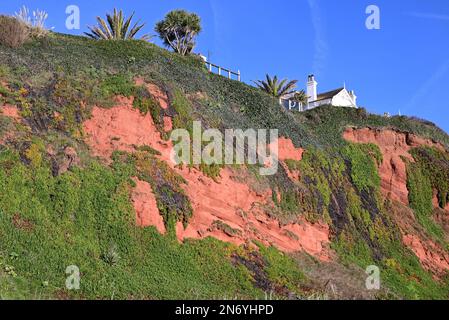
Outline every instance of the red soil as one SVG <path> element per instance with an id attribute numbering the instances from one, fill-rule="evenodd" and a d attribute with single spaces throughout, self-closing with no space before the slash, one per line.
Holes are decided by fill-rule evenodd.
<path id="1" fill-rule="evenodd" d="M 286 252 L 305 251 L 323 260 L 330 260 L 330 254 L 328 250 L 329 238 L 329 227 L 324 224 L 311 224 L 305 221 L 300 221 L 296 223 L 282 226 L 279 221 L 269 218 L 263 209 L 264 205 L 271 206 L 271 191 L 267 190 L 265 194 L 259 195 L 252 191 L 248 185 L 237 182 L 232 178 L 232 172 L 228 169 L 222 170 L 219 183 L 206 177 L 198 171 L 185 169 L 181 173 L 187 182 L 186 191 L 194 209 L 194 214 L 187 228 L 183 229 L 182 225 L 178 225 L 177 234 L 180 240 L 187 238 L 201 238 L 212 236 L 221 240 L 238 244 L 242 244 L 251 240 L 257 240 L 268 245 L 273 245 Z M 217 220 L 222 221 L 237 232 L 232 237 L 219 230 L 214 230 L 213 223 Z"/>
<path id="2" fill-rule="evenodd" d="M 278 159 L 281 165 L 284 169 L 291 180 L 296 181 L 300 179 L 300 172 L 295 170 L 296 171 L 291 171 L 288 167 L 284 161 L 289 160 L 301 161 L 304 153 L 304 149 L 300 148 L 296 148 L 293 144 L 292 140 L 282 137 L 278 139 Z M 273 152 L 274 147 L 272 143 L 270 146 L 270 150 Z"/>
<path id="3" fill-rule="evenodd" d="M 417 236 L 409 234 L 408 235 L 404 235 L 403 240 L 404 244 L 410 248 L 415 254 L 419 259 L 422 265 L 427 269 L 433 272 L 438 275 L 442 275 L 449 270 L 449 254 L 439 246 L 430 240 L 424 241 Z"/>
<path id="4" fill-rule="evenodd" d="M 136 185 L 132 192 L 132 200 L 136 213 L 136 217 L 137 225 L 141 227 L 155 226 L 158 231 L 162 234 L 165 234 L 166 231 L 163 219 L 159 212 L 157 205 L 156 199 L 153 192 L 150 184 L 144 181 L 140 181 L 138 178 L 133 178 Z"/>
<path id="5" fill-rule="evenodd" d="M 0 106 L 0 116 L 5 116 L 13 119 L 14 121 L 19 122 L 21 119 L 18 108 L 16 106 L 5 104 L 7 105 Z M 0 136 L 0 144 L 2 145 L 6 144 L 9 140 L 11 140 L 15 137 L 15 133 L 14 132 L 8 131 L 2 136 Z"/>
<path id="6" fill-rule="evenodd" d="M 411 148 L 425 145 L 439 148 L 444 150 L 444 146 L 429 140 L 421 138 L 413 134 L 406 133 L 390 130 L 382 130 L 366 128 L 361 129 L 349 128 L 344 132 L 343 137 L 348 141 L 358 143 L 373 143 L 378 145 L 383 155 L 383 162 L 379 169 L 379 174 L 381 178 L 381 189 L 384 196 L 393 200 L 398 201 L 405 205 L 409 205 L 408 198 L 407 181 L 406 166 L 401 157 L 414 161 L 409 152 Z"/>
<path id="7" fill-rule="evenodd" d="M 252 191 L 248 185 L 236 181 L 232 177 L 231 169 L 223 169 L 218 183 L 194 169 L 185 169 L 174 168 L 174 163 L 170 161 L 172 147 L 171 142 L 163 141 L 153 122 L 150 115 L 143 116 L 140 112 L 132 107 L 132 99 L 120 98 L 116 107 L 110 109 L 94 108 L 92 114 L 92 118 L 84 123 L 84 130 L 87 135 L 86 140 L 94 155 L 109 159 L 114 150 L 133 151 L 135 146 L 148 145 L 161 153 L 160 159 L 166 161 L 174 171 L 182 176 L 187 182 L 184 189 L 190 200 L 193 208 L 193 215 L 186 229 L 179 223 L 177 227 L 177 234 L 180 241 L 189 238 L 203 238 L 209 236 L 237 244 L 258 240 L 266 244 L 271 244 L 286 252 L 305 251 L 318 258 L 326 261 L 330 260 L 332 254 L 329 248 L 329 227 L 323 223 L 312 224 L 303 220 L 288 225 L 282 226 L 279 221 L 268 217 L 262 207 L 272 205 L 271 191 L 267 190 L 263 195 Z M 139 224 L 155 223 L 160 228 L 160 220 L 156 219 L 152 205 L 152 200 L 145 204 L 140 200 L 134 202 Z M 280 138 L 279 159 L 292 158 L 296 160 L 301 160 L 302 150 L 294 148 L 290 140 Z M 214 227 L 214 223 L 218 219 L 236 231 L 230 235 Z M 139 184 L 141 194 L 151 194 L 149 185 Z"/>
<path id="8" fill-rule="evenodd" d="M 278 139 L 278 159 L 281 161 L 290 160 L 294 160 L 298 161 L 302 160 L 302 156 L 304 151 L 302 148 L 296 148 L 293 144 L 292 140 L 282 137 Z"/>
<path id="9" fill-rule="evenodd" d="M 5 104 L 7 105 L 0 106 L 0 115 L 1 115 L 12 118 L 18 121 L 21 119 L 18 108 L 15 106 Z"/>
<path id="10" fill-rule="evenodd" d="M 120 97 L 117 101 L 117 106 L 109 109 L 105 109 L 98 107 L 94 107 L 92 111 L 92 117 L 83 123 L 83 128 L 86 135 L 86 142 L 91 148 L 93 155 L 98 156 L 108 160 L 115 150 L 126 151 L 130 152 L 134 151 L 134 146 L 139 146 L 148 145 L 158 150 L 163 148 L 163 144 L 166 144 L 162 140 L 160 134 L 154 125 L 150 115 L 142 115 L 139 110 L 132 107 L 133 99 Z M 165 147 L 167 154 L 171 151 Z"/>

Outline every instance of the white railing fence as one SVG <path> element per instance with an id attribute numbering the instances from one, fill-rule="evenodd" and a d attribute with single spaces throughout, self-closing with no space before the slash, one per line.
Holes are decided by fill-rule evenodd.
<path id="1" fill-rule="evenodd" d="M 221 76 L 226 76 L 229 78 L 227 79 L 232 79 L 236 80 L 240 82 L 241 80 L 241 76 L 240 69 L 236 72 L 229 69 L 225 68 L 222 67 L 209 62 L 205 62 L 207 69 L 212 73 L 216 73 Z"/>

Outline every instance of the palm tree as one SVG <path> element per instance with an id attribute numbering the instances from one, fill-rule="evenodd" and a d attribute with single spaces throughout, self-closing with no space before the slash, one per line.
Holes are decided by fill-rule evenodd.
<path id="1" fill-rule="evenodd" d="M 200 17 L 194 13 L 190 13 L 184 10 L 175 10 L 168 13 L 163 20 L 157 23 L 155 29 L 165 46 L 170 47 L 176 52 L 182 55 L 186 55 L 191 53 L 196 45 L 196 38 L 201 31 L 202 30 Z"/>
<path id="2" fill-rule="evenodd" d="M 307 105 L 308 103 L 309 98 L 304 90 L 300 90 L 295 93 L 292 100 L 299 103 L 303 105 Z"/>
<path id="3" fill-rule="evenodd" d="M 101 17 L 97 17 L 98 26 L 88 26 L 91 32 L 92 33 L 84 33 L 89 37 L 95 39 L 116 40 L 120 40 L 135 39 L 137 33 L 143 28 L 145 24 L 139 24 L 139 21 L 137 22 L 131 27 L 131 22 L 134 16 L 134 12 L 126 21 L 122 10 L 118 11 L 114 8 L 113 15 L 107 14 L 107 22 L 103 19 Z M 151 35 L 146 34 L 139 38 L 142 40 L 147 40 L 151 39 Z"/>
<path id="4" fill-rule="evenodd" d="M 282 98 L 287 95 L 295 92 L 296 85 L 298 81 L 297 80 L 289 81 L 288 83 L 288 79 L 284 79 L 280 81 L 275 75 L 272 79 L 267 73 L 266 77 L 266 81 L 262 80 L 253 81 L 260 89 L 277 98 Z"/>

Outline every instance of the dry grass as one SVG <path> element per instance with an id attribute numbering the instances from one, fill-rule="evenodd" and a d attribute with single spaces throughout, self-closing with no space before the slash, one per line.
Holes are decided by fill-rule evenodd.
<path id="1" fill-rule="evenodd" d="M 7 16 L 1 15 L 0 18 L 0 44 L 15 48 L 19 47 L 25 43 L 29 39 L 30 35 L 29 29 L 27 25 L 15 18 Z"/>

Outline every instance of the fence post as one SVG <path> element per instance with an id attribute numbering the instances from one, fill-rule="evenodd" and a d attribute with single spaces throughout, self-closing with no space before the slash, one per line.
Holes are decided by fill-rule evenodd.
<path id="1" fill-rule="evenodd" d="M 221 75 L 221 67 L 218 67 L 218 74 Z"/>
<path id="2" fill-rule="evenodd" d="M 232 78 L 231 74 L 231 70 L 228 70 L 228 78 L 231 79 Z"/>
<path id="3" fill-rule="evenodd" d="M 212 72 L 212 65 L 213 64 L 209 63 L 209 71 Z"/>
<path id="4" fill-rule="evenodd" d="M 239 69 L 237 75 L 238 73 L 238 80 L 240 83 L 241 79 L 241 74 Z"/>

